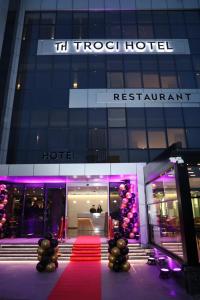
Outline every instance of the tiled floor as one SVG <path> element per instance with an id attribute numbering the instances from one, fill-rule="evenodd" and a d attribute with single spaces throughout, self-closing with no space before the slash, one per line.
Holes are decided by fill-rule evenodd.
<path id="1" fill-rule="evenodd" d="M 133 263 L 130 272 L 126 273 L 114 273 L 107 268 L 107 263 L 102 261 L 102 300 L 120 300 L 124 299 L 129 300 L 168 300 L 172 299 L 183 300 L 189 300 L 193 299 L 172 279 L 163 280 L 159 278 L 159 271 L 157 267 L 148 265 L 144 262 Z M 55 273 L 38 273 L 35 269 L 35 263 L 0 263 L 1 283 L 1 288 L 0 299 L 5 300 L 46 300 L 50 292 L 61 274 L 66 267 L 66 263 L 60 263 L 59 267 Z"/>

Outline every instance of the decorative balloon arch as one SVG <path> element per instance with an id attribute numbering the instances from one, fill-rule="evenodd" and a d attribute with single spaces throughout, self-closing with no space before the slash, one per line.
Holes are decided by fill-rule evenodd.
<path id="1" fill-rule="evenodd" d="M 121 198 L 120 214 L 119 221 L 119 231 L 124 237 L 138 240 L 139 238 L 139 229 L 138 210 L 138 206 L 137 195 L 135 190 L 135 186 L 132 184 L 127 179 L 127 181 L 119 186 L 119 194 Z"/>

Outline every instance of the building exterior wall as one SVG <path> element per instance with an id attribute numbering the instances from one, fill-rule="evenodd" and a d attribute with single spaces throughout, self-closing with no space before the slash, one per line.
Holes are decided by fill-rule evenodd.
<path id="1" fill-rule="evenodd" d="M 147 221 L 144 188 L 143 166 L 173 142 L 182 141 L 184 147 L 191 149 L 200 149 L 200 123 L 199 119 L 200 109 L 199 91 L 200 87 L 200 1 L 194 0 L 175 1 L 145 0 L 104 0 L 36 1 L 26 0 L 20 1 L 13 52 L 9 82 L 4 101 L 4 117 L 2 130 L 0 154 L 0 176 L 70 176 L 105 175 L 125 173 L 126 167 L 130 169 L 131 175 L 137 167 L 141 239 L 142 244 L 147 243 Z M 104 39 L 189 39 L 191 55 L 149 55 L 119 56 L 115 55 L 87 56 L 37 56 L 37 44 L 39 39 L 67 39 L 79 39 L 93 38 Z M 99 90 L 107 94 L 112 93 L 125 94 L 129 93 L 134 89 L 152 94 L 159 93 L 187 92 L 195 94 L 193 103 L 156 105 L 152 103 L 148 105 L 126 105 L 122 104 L 112 105 L 102 104 L 98 105 L 95 99 Z M 0 1 L 1 5 L 2 21 L 6 19 L 5 1 Z M 136 19 L 128 19 L 133 14 Z M 88 105 L 83 106 L 83 98 Z M 0 50 L 2 41 L 0 36 Z M 101 163 L 98 168 L 96 163 Z M 73 104 L 70 108 L 70 100 Z"/>

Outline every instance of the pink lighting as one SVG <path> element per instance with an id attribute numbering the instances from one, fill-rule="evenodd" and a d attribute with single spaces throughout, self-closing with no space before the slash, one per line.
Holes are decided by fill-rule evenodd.
<path id="1" fill-rule="evenodd" d="M 89 178 L 91 182 L 96 181 L 108 183 L 109 182 L 120 182 L 121 180 L 121 175 L 101 176 L 102 178 L 98 179 L 100 178 L 96 176 L 91 176 L 87 175 L 89 176 L 83 176 L 79 177 L 73 176 L 0 176 L 0 181 L 3 181 L 13 183 L 27 183 L 32 184 L 36 183 L 37 184 L 42 183 L 40 184 L 47 183 L 59 183 L 80 182 L 86 182 Z M 133 175 L 126 175 L 127 179 L 128 178 Z M 135 180 L 136 180 L 136 175 L 134 175 Z"/>

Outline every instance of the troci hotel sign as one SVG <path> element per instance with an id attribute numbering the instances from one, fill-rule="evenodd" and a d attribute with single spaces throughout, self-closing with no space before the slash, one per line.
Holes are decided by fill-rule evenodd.
<path id="1" fill-rule="evenodd" d="M 97 54 L 161 54 L 190 54 L 190 50 L 187 38 L 185 39 L 156 40 L 144 39 L 146 40 L 126 40 L 122 39 L 118 40 L 86 40 L 39 40 L 38 43 L 37 55 L 58 55 Z"/>

